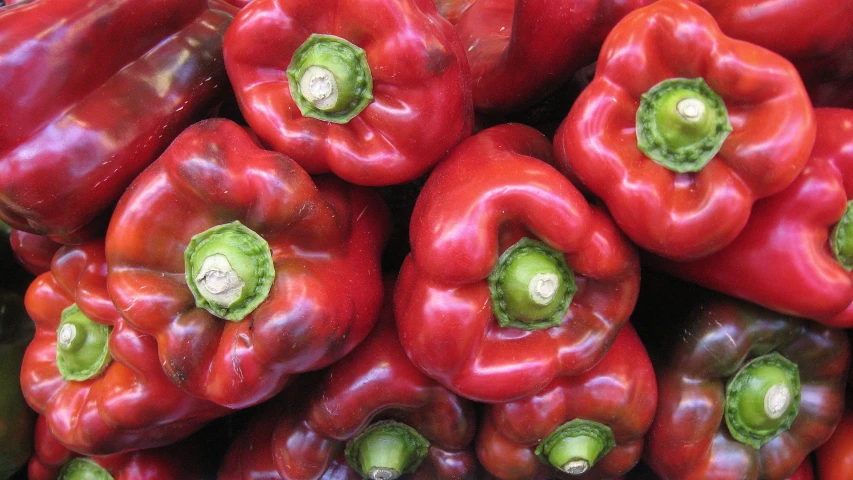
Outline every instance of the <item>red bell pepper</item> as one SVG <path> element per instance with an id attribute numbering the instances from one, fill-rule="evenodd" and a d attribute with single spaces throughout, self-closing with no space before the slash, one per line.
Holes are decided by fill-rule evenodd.
<path id="1" fill-rule="evenodd" d="M 453 391 L 473 400 L 488 402 L 509 402 L 538 392 L 558 376 L 579 374 L 595 365 L 602 358 L 634 308 L 639 288 L 639 264 L 636 251 L 602 209 L 590 206 L 580 192 L 550 164 L 552 146 L 540 132 L 519 124 L 506 124 L 484 130 L 459 145 L 430 175 L 416 202 L 410 224 L 411 251 L 401 267 L 395 295 L 395 307 L 402 344 L 415 365 Z"/>
<path id="2" fill-rule="evenodd" d="M 265 401 L 282 389 L 292 374 L 325 367 L 348 353 L 370 332 L 379 312 L 383 297 L 380 258 L 388 233 L 388 210 L 377 192 L 329 177 L 313 178 L 285 155 L 262 149 L 243 128 L 228 120 L 208 119 L 188 128 L 174 141 L 167 151 L 133 182 L 116 207 L 106 238 L 107 258 L 110 266 L 109 291 L 127 322 L 156 338 L 161 364 L 174 383 L 194 395 L 237 409 Z"/>
<path id="3" fill-rule="evenodd" d="M 853 477 L 853 409 L 847 408 L 842 418 L 833 434 L 821 447 L 816 450 L 816 468 L 819 480 L 847 480 Z"/>
<path id="4" fill-rule="evenodd" d="M 35 418 L 34 412 L 28 406 L 23 395 L 19 381 L 24 353 L 34 334 L 34 327 L 25 310 L 23 300 L 20 295 L 7 291 L 0 290 L 0 479 L 8 479 L 25 465 L 32 453 L 33 433 Z"/>
<path id="5" fill-rule="evenodd" d="M 405 478 L 429 480 L 481 478 L 473 446 L 476 423 L 473 403 L 459 397 L 416 369 L 408 359 L 400 344 L 389 304 L 382 317 L 369 337 L 349 355 L 318 375 L 307 374 L 258 411 L 249 426 L 232 442 L 219 473 L 219 480 L 257 478 L 294 480 L 301 479 L 357 479 L 361 478 L 390 479 L 406 474 Z"/>
<path id="6" fill-rule="evenodd" d="M 650 3 L 654 0 L 604 0 L 568 2 L 561 0 L 470 0 L 466 2 L 435 0 L 443 14 L 452 21 L 465 48 L 471 68 L 475 111 L 497 113 L 517 112 L 527 108 L 565 83 L 576 71 L 593 62 L 606 36 L 616 23 L 629 12 Z"/>
<path id="7" fill-rule="evenodd" d="M 39 275 L 48 271 L 53 257 L 56 252 L 62 245 L 49 237 L 35 234 L 15 229 L 11 229 L 9 238 L 11 249 L 17 261 L 33 275 Z"/>
<path id="8" fill-rule="evenodd" d="M 174 444 L 154 449 L 143 449 L 103 456 L 84 456 L 67 449 L 52 435 L 47 423 L 43 417 L 39 417 L 35 431 L 35 452 L 28 462 L 28 480 L 58 480 L 75 479 L 98 480 L 200 480 L 209 478 L 210 469 L 204 462 L 205 456 L 198 441 L 191 439 Z"/>
<path id="9" fill-rule="evenodd" d="M 802 319 L 784 315 L 728 297 L 713 297 L 683 302 L 691 313 L 685 316 L 668 314 L 666 306 L 647 309 L 645 302 L 661 305 L 660 298 L 686 297 L 682 290 L 651 283 L 647 275 L 639 304 L 633 318 L 649 351 L 657 374 L 659 401 L 654 421 L 646 437 L 644 459 L 661 477 L 671 480 L 761 479 L 781 480 L 790 476 L 810 453 L 829 438 L 843 414 L 845 385 L 850 357 L 850 346 L 845 332 Z M 657 300 L 650 292 L 657 288 Z M 660 323 L 670 317 L 671 323 Z"/>
<path id="10" fill-rule="evenodd" d="M 37 277 L 28 290 L 25 299 L 27 309 L 36 324 L 35 337 L 27 348 L 20 376 L 21 387 L 29 404 L 44 417 L 57 441 L 79 453 L 100 455 L 169 444 L 188 436 L 215 418 L 228 414 L 231 410 L 187 394 L 172 383 L 160 367 L 155 338 L 141 334 L 127 325 L 113 305 L 106 289 L 107 266 L 104 255 L 103 241 L 91 241 L 79 246 L 65 246 L 57 252 L 50 271 Z"/>
<path id="11" fill-rule="evenodd" d="M 709 255 L 731 242 L 746 224 L 754 201 L 778 192 L 790 184 L 805 165 L 815 137 L 814 113 L 806 91 L 794 67 L 786 59 L 764 48 L 726 37 L 706 10 L 686 0 L 660 0 L 628 15 L 613 28 L 602 48 L 593 80 L 580 95 L 556 134 L 554 142 L 558 166 L 604 201 L 619 226 L 639 246 L 665 257 L 683 260 Z"/>
<path id="12" fill-rule="evenodd" d="M 290 156 L 311 174 L 330 172 L 354 184 L 378 186 L 402 183 L 420 177 L 460 141 L 470 135 L 473 125 L 470 72 L 462 45 L 451 24 L 440 16 L 432 0 L 372 0 L 353 2 L 322 0 L 255 0 L 241 10 L 225 37 L 225 58 L 228 74 L 247 122 L 271 148 Z"/>
<path id="13" fill-rule="evenodd" d="M 643 448 L 643 437 L 651 424 L 657 404 L 657 389 L 653 367 L 644 347 L 632 326 L 628 323 L 620 332 L 606 356 L 593 368 L 576 376 L 559 377 L 537 394 L 511 403 L 487 405 L 476 442 L 478 456 L 484 468 L 497 478 L 525 480 L 558 478 L 609 479 L 629 472 L 640 460 Z"/>
<path id="14" fill-rule="evenodd" d="M 61 237 L 71 235 L 111 207 L 134 177 L 156 158 L 183 128 L 204 115 L 226 90 L 227 80 L 222 53 L 223 36 L 233 17 L 222 10 L 209 8 L 207 0 L 116 0 L 106 4 L 84 0 L 53 1 L 35 0 L 0 9 L 0 76 L 3 80 L 0 98 L 4 110 L 0 118 L 0 217 L 16 229 Z"/>
<path id="15" fill-rule="evenodd" d="M 853 109 L 816 109 L 817 136 L 809 163 L 792 185 L 781 192 L 756 202 L 746 227 L 732 243 L 710 256 L 687 262 L 677 262 L 651 257 L 649 263 L 678 277 L 764 306 L 772 310 L 813 319 L 834 327 L 853 327 L 853 205 L 850 201 L 853 197 Z"/>

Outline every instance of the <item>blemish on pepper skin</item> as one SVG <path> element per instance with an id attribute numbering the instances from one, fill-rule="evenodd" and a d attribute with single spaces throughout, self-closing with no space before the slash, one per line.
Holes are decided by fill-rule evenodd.
<path id="1" fill-rule="evenodd" d="M 426 70 L 432 74 L 441 75 L 453 62 L 455 57 L 445 50 L 437 48 L 430 48 L 427 52 Z"/>

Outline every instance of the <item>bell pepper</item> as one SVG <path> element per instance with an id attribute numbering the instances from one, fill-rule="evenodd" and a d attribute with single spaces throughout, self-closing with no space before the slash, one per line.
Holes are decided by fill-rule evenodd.
<path id="1" fill-rule="evenodd" d="M 0 479 L 8 479 L 25 465 L 32 453 L 33 433 L 35 418 L 34 412 L 28 406 L 23 395 L 19 381 L 24 353 L 34 334 L 34 326 L 25 310 L 23 300 L 19 295 L 8 291 L 0 291 Z"/>
<path id="2" fill-rule="evenodd" d="M 14 249 L 13 241 L 12 239 L 14 230 L 0 220 L 0 273 L 0 290 L 5 290 L 22 295 L 26 292 L 27 287 L 33 278 L 33 275 L 17 257 L 17 253 Z"/>
<path id="3" fill-rule="evenodd" d="M 832 3 L 832 8 L 826 8 L 826 3 L 819 0 L 776 1 L 772 0 L 692 0 L 713 15 L 723 32 L 730 36 L 762 46 L 782 55 L 794 63 L 804 78 L 817 81 L 826 80 L 833 72 L 835 62 L 853 53 L 853 0 L 838 0 Z"/>
<path id="4" fill-rule="evenodd" d="M 185 440 L 178 443 L 158 448 L 136 450 L 104 456 L 85 456 L 68 449 L 52 436 L 48 423 L 43 417 L 39 417 L 35 430 L 35 451 L 28 464 L 28 480 L 72 480 L 76 479 L 97 480 L 199 480 L 210 478 L 210 467 L 205 464 L 205 456 L 198 441 L 194 439 Z"/>
<path id="5" fill-rule="evenodd" d="M 388 235 L 389 213 L 377 191 L 352 185 L 331 176 L 312 178 L 296 163 L 282 154 L 262 149 L 244 128 L 228 120 L 209 119 L 187 128 L 164 153 L 133 182 L 116 206 L 106 237 L 109 291 L 123 317 L 134 327 L 156 338 L 161 365 L 175 384 L 193 395 L 233 408 L 242 408 L 262 402 L 282 390 L 292 374 L 325 367 L 350 352 L 369 332 L 377 318 L 382 302 L 381 254 Z"/>
<path id="6" fill-rule="evenodd" d="M 225 62 L 240 108 L 252 129 L 272 148 L 293 158 L 310 174 L 332 173 L 354 184 L 378 186 L 402 183 L 421 177 L 460 141 L 470 135 L 474 123 L 470 73 L 462 45 L 451 24 L 440 16 L 432 0 L 369 0 L 349 3 L 327 0 L 254 0 L 237 15 L 225 38 Z"/>
<path id="7" fill-rule="evenodd" d="M 58 441 L 76 452 L 91 455 L 101 455 L 169 444 L 190 435 L 212 420 L 230 413 L 229 409 L 189 395 L 174 385 L 160 367 L 155 339 L 131 328 L 120 316 L 109 297 L 106 287 L 107 268 L 103 240 L 93 240 L 78 246 L 64 246 L 56 253 L 50 271 L 35 278 L 25 297 L 26 308 L 36 325 L 34 338 L 27 348 L 20 376 L 21 387 L 27 401 L 45 420 Z"/>
<path id="8" fill-rule="evenodd" d="M 410 223 L 411 253 L 404 259 L 395 291 L 396 319 L 403 346 L 415 366 L 465 398 L 488 403 L 508 402 L 533 394 L 547 386 L 556 376 L 580 374 L 601 360 L 633 310 L 639 290 L 639 264 L 637 252 L 602 209 L 592 206 L 572 184 L 551 165 L 551 144 L 535 129 L 518 124 L 504 124 L 481 131 L 458 146 L 431 173 L 415 204 Z"/>
<path id="9" fill-rule="evenodd" d="M 35 0 L 0 9 L 0 78 L 4 78 L 0 98 L 4 111 L 0 119 L 0 218 L 13 227 L 28 232 L 60 236 L 71 235 L 110 208 L 135 176 L 154 160 L 182 129 L 205 114 L 226 90 L 227 80 L 222 53 L 223 34 L 234 17 L 222 10 L 209 8 L 207 0 L 115 0 L 106 6 L 86 0 L 56 2 Z"/>
<path id="10" fill-rule="evenodd" d="M 815 452 L 816 469 L 819 480 L 847 480 L 853 477 L 853 409 L 847 408 L 833 435 Z"/>
<path id="11" fill-rule="evenodd" d="M 408 359 L 399 342 L 389 301 L 381 318 L 367 339 L 344 359 L 318 374 L 305 374 L 257 412 L 250 424 L 233 442 L 219 471 L 219 480 L 255 478 L 279 479 L 366 478 L 391 480 L 404 475 L 406 479 L 440 480 L 481 478 L 473 446 L 476 424 L 474 404 L 454 394 L 415 368 Z"/>
<path id="12" fill-rule="evenodd" d="M 18 262 L 32 275 L 39 275 L 50 270 L 50 265 L 53 257 L 56 252 L 62 245 L 47 236 L 39 235 L 15 229 L 11 229 L 9 233 L 9 240 L 12 253 Z"/>
<path id="13" fill-rule="evenodd" d="M 806 164 L 815 136 L 814 112 L 797 70 L 786 59 L 764 48 L 725 36 L 708 12 L 688 0 L 661 0 L 627 14 L 612 30 L 601 49 L 594 78 L 578 98 L 555 135 L 555 152 L 560 170 L 579 181 L 606 204 L 618 225 L 638 246 L 668 258 L 683 260 L 705 256 L 731 243 L 747 222 L 754 201 L 781 191 L 792 182 Z"/>
<path id="14" fill-rule="evenodd" d="M 641 459 L 644 436 L 651 424 L 657 404 L 657 388 L 653 367 L 644 347 L 632 326 L 628 323 L 622 329 L 605 357 L 591 369 L 578 375 L 558 377 L 539 393 L 514 402 L 486 405 L 476 441 L 477 454 L 484 468 L 497 478 L 523 480 L 560 478 L 607 479 L 628 473 Z"/>
<path id="15" fill-rule="evenodd" d="M 691 261 L 679 262 L 650 257 L 649 263 L 675 276 L 783 313 L 810 318 L 830 326 L 841 328 L 853 326 L 853 201 L 853 110 L 820 108 L 816 110 L 817 135 L 809 162 L 795 182 L 781 192 L 756 202 L 746 227 L 732 243 L 712 255 Z"/>
<path id="16" fill-rule="evenodd" d="M 654 0 L 606 0 L 565 2 L 561 0 L 474 0 L 466 2 L 435 0 L 441 10 L 454 25 L 465 48 L 471 70 L 475 111 L 492 114 L 518 112 L 528 108 L 565 83 L 576 71 L 593 62 L 606 36 L 616 23 L 631 11 L 651 3 Z"/>
<path id="17" fill-rule="evenodd" d="M 692 293 L 671 280 L 664 283 L 652 281 L 653 276 L 644 276 L 644 289 L 633 319 L 650 353 L 658 381 L 658 406 L 654 421 L 646 437 L 644 460 L 662 477 L 671 480 L 755 479 L 781 480 L 790 476 L 810 453 L 829 438 L 842 416 L 850 350 L 846 333 L 811 321 L 774 312 L 752 304 L 699 289 Z M 662 300 L 673 298 L 683 305 L 671 310 Z M 686 315 L 670 313 L 685 311 Z"/>

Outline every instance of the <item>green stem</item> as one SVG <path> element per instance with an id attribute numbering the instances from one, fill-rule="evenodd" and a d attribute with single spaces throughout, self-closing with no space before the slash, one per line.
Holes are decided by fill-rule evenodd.
<path id="1" fill-rule="evenodd" d="M 90 459 L 81 457 L 76 457 L 65 463 L 58 475 L 57 480 L 113 480 L 114 477 L 105 469 Z"/>
<path id="2" fill-rule="evenodd" d="M 675 172 L 696 172 L 701 170 L 718 152 L 732 129 L 724 102 L 701 78 L 692 79 L 675 78 L 662 81 L 643 94 L 636 118 L 636 131 L 639 149 L 658 164 Z"/>
<path id="3" fill-rule="evenodd" d="M 611 429 L 606 425 L 592 421 L 580 419 L 575 419 L 565 423 L 556 429 L 537 446 L 535 453 L 542 462 L 568 474 L 579 475 L 588 471 L 615 446 L 615 438 Z"/>
<path id="4" fill-rule="evenodd" d="M 186 281 L 195 298 L 197 306 L 222 319 L 234 321 L 242 320 L 267 298 L 271 289 L 275 274 L 271 252 L 268 243 L 255 232 L 236 221 L 231 223 L 217 226 L 193 236 L 185 251 L 185 269 Z"/>
<path id="5" fill-rule="evenodd" d="M 112 327 L 95 322 L 88 318 L 75 303 L 62 311 L 60 322 L 57 332 L 57 346 L 56 361 L 58 369 L 65 380 L 80 381 L 95 377 L 101 373 L 111 361 L 108 342 Z"/>
<path id="6" fill-rule="evenodd" d="M 526 330 L 538 330 L 560 325 L 570 305 L 573 296 L 577 289 L 573 272 L 566 263 L 564 255 L 543 243 L 527 238 L 523 238 L 504 252 L 500 257 L 495 268 L 488 278 L 494 312 L 500 326 L 520 328 Z"/>
<path id="7" fill-rule="evenodd" d="M 373 81 L 365 51 L 345 39 L 330 35 L 312 34 L 295 52 L 286 73 L 288 78 L 291 96 L 303 115 L 325 121 L 344 124 L 359 114 L 372 100 Z"/>
<path id="8" fill-rule="evenodd" d="M 835 226 L 831 234 L 830 241 L 832 252 L 836 259 L 848 272 L 853 270 L 853 201 L 849 201 L 846 206 L 845 211 L 841 218 Z"/>
<path id="9" fill-rule="evenodd" d="M 349 443 L 345 450 L 345 456 L 350 467 L 364 478 L 374 480 L 390 480 L 398 478 L 402 475 L 415 472 L 428 453 L 429 442 L 415 430 L 407 425 L 394 421 L 381 421 L 371 425 Z"/>
<path id="10" fill-rule="evenodd" d="M 754 359 L 746 364 L 726 383 L 726 395 L 725 419 L 732 437 L 741 442 L 757 449 L 790 427 L 798 413 L 800 400 L 800 379 L 797 365 L 775 352 Z"/>

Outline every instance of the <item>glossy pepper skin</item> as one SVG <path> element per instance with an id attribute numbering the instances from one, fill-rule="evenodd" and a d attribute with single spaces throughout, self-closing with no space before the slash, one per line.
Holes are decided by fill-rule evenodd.
<path id="1" fill-rule="evenodd" d="M 0 102 L 5 107 L 0 123 L 0 218 L 16 229 L 61 237 L 71 236 L 110 208 L 135 176 L 151 163 L 183 128 L 204 115 L 224 94 L 228 83 L 221 51 L 224 34 L 233 17 L 225 11 L 209 7 L 207 0 L 122 0 L 105 3 L 77 0 L 62 2 L 31 0 L 6 7 L 0 13 L 0 78 L 4 79 Z"/>
<path id="2" fill-rule="evenodd" d="M 29 272 L 33 275 L 39 275 L 48 271 L 53 258 L 56 252 L 62 245 L 47 236 L 30 233 L 15 229 L 12 229 L 9 234 L 9 240 L 12 252 L 16 260 Z"/>
<path id="3" fill-rule="evenodd" d="M 22 296 L 9 291 L 0 290 L 0 393 L 0 457 L 0 479 L 8 479 L 24 466 L 32 453 L 33 435 L 35 420 L 34 412 L 28 406 L 23 395 L 19 381 L 24 353 L 34 334 L 33 323 L 25 310 Z"/>
<path id="4" fill-rule="evenodd" d="M 62 480 L 74 478 L 83 478 L 95 480 L 107 480 L 111 478 L 115 480 L 199 480 L 210 478 L 209 469 L 203 461 L 204 454 L 198 441 L 191 439 L 159 448 L 135 450 L 111 455 L 93 456 L 82 456 L 64 447 L 52 434 L 43 416 L 38 418 L 35 430 L 35 451 L 27 466 L 28 480 Z M 82 472 L 89 472 L 89 476 L 85 476 Z"/>
<path id="5" fill-rule="evenodd" d="M 254 479 L 364 479 L 343 459 L 345 446 L 379 420 L 392 419 L 406 424 L 418 431 L 431 443 L 421 464 L 404 479 L 478 479 L 482 473 L 473 448 L 476 425 L 474 404 L 454 394 L 416 369 L 408 359 L 399 342 L 389 304 L 374 330 L 351 354 L 317 375 L 306 374 L 260 410 L 248 428 L 235 439 L 226 455 L 219 473 L 219 480 Z"/>
<path id="6" fill-rule="evenodd" d="M 120 312 L 136 328 L 156 337 L 161 365 L 175 384 L 192 394 L 237 409 L 264 401 L 281 390 L 292 374 L 324 367 L 345 355 L 364 339 L 376 321 L 383 298 L 380 256 L 388 235 L 388 210 L 377 192 L 329 177 L 313 178 L 287 156 L 262 149 L 243 128 L 228 120 L 210 119 L 187 128 L 158 160 L 134 181 L 116 207 L 106 238 L 109 290 Z M 227 299 L 202 301 L 232 291 L 232 284 L 217 284 L 226 270 L 206 262 L 224 257 L 237 269 L 227 273 L 246 283 L 234 304 Z M 198 239 L 221 228 L 232 229 L 254 250 L 224 246 L 211 252 L 212 239 L 202 246 Z M 189 274 L 187 270 L 191 251 L 199 255 Z M 241 262 L 250 265 L 248 273 L 239 270 Z"/>
<path id="7" fill-rule="evenodd" d="M 721 292 L 759 304 L 776 311 L 812 319 L 832 327 L 845 328 L 853 326 L 853 276 L 849 270 L 852 264 L 847 260 L 845 246 L 852 238 L 847 238 L 844 227 L 852 218 L 853 212 L 848 212 L 848 201 L 853 198 L 853 110 L 821 108 L 816 110 L 817 137 L 807 166 L 790 186 L 781 192 L 756 202 L 746 227 L 732 243 L 712 255 L 688 262 L 677 262 L 651 257 L 649 263 L 673 275 Z"/>
<path id="8" fill-rule="evenodd" d="M 819 480 L 844 480 L 853 477 L 853 411 L 848 407 L 831 437 L 815 451 L 816 465 Z"/>
<path id="9" fill-rule="evenodd" d="M 102 455 L 169 444 L 188 436 L 215 418 L 229 414 L 230 410 L 208 401 L 191 396 L 174 385 L 160 367 L 155 339 L 131 328 L 120 316 L 107 293 L 106 284 L 107 269 L 103 240 L 94 240 L 78 246 L 64 246 L 55 255 L 50 271 L 38 276 L 30 286 L 25 299 L 27 309 L 36 325 L 34 338 L 27 348 L 20 377 L 21 386 L 28 402 L 43 418 L 58 441 L 76 452 L 89 455 Z M 108 337 L 98 347 L 107 354 L 106 362 L 78 377 L 78 370 L 68 371 L 64 365 L 71 364 L 60 347 L 63 331 L 74 305 L 92 322 L 108 330 Z M 95 337 L 93 330 L 86 328 L 87 340 Z"/>
<path id="10" fill-rule="evenodd" d="M 688 316 L 657 314 L 645 318 L 647 334 L 641 337 L 649 348 L 657 376 L 659 400 L 656 416 L 647 437 L 644 459 L 661 477 L 673 480 L 757 479 L 782 480 L 793 474 L 807 455 L 829 438 L 840 419 L 844 408 L 844 391 L 850 357 L 848 340 L 844 331 L 825 327 L 817 323 L 773 312 L 751 304 L 723 296 L 703 298 L 686 302 Z M 759 375 L 745 376 L 754 379 L 757 393 L 746 387 L 737 393 L 738 378 L 765 359 L 779 362 L 780 356 L 792 363 L 798 371 L 791 388 L 766 381 Z M 679 288 L 659 291 L 668 298 L 682 293 Z M 748 442 L 736 439 L 735 432 L 746 436 Z M 748 396 L 753 394 L 756 401 L 750 405 Z M 789 396 L 777 396 L 782 390 Z"/>
<path id="11" fill-rule="evenodd" d="M 578 70 L 595 61 L 598 50 L 612 27 L 630 11 L 649 4 L 652 0 L 629 0 L 625 1 L 603 0 L 567 1 L 553 0 L 475 0 L 466 2 L 452 1 L 436 1 L 442 12 L 454 25 L 463 43 L 471 69 L 475 111 L 490 113 L 505 113 L 521 111 L 560 87 Z"/>
<path id="12" fill-rule="evenodd" d="M 395 314 L 403 348 L 417 367 L 459 395 L 481 402 L 508 402 L 536 393 L 558 376 L 577 374 L 590 368 L 602 358 L 634 308 L 639 288 L 639 265 L 636 251 L 602 209 L 590 206 L 578 190 L 550 164 L 552 146 L 540 132 L 519 124 L 506 124 L 486 129 L 462 143 L 433 170 L 416 202 L 410 224 L 411 252 L 403 262 L 395 292 Z M 526 313 L 512 314 L 509 325 L 502 328 L 501 305 L 510 296 L 499 281 L 500 290 L 490 287 L 489 276 L 510 276 L 499 257 L 508 258 L 509 247 L 531 242 L 566 264 L 554 276 L 574 271 L 575 296 L 554 294 L 548 302 L 563 302 L 544 321 Z M 538 288 L 533 277 L 526 288 Z"/>
<path id="13" fill-rule="evenodd" d="M 341 2 L 309 0 L 255 0 L 241 10 L 224 38 L 226 67 L 242 111 L 249 125 L 272 148 L 291 157 L 311 174 L 330 172 L 352 183 L 375 186 L 398 184 L 418 178 L 440 160 L 448 150 L 470 134 L 473 127 L 473 110 L 469 67 L 460 41 L 451 24 L 440 16 L 432 0 Z M 360 83 L 353 95 L 363 110 L 356 111 L 342 105 L 322 109 L 319 117 L 303 115 L 300 102 L 309 83 L 329 85 L 328 77 L 312 78 L 301 68 L 327 66 L 326 60 L 297 62 L 295 54 L 313 38 L 313 34 L 334 36 L 355 47 L 352 55 L 366 63 L 353 70 L 336 69 L 333 84 L 340 86 L 341 99 L 352 79 L 372 78 L 372 100 L 368 95 L 371 89 Z M 292 75 L 287 71 L 292 64 L 301 66 Z M 335 119 L 326 121 L 325 114 Z"/>
<path id="14" fill-rule="evenodd" d="M 707 11 L 686 0 L 661 0 L 627 14 L 612 30 L 602 47 L 593 80 L 580 95 L 554 137 L 558 167 L 604 201 L 619 226 L 638 246 L 668 258 L 683 260 L 701 257 L 717 251 L 732 241 L 747 222 L 754 201 L 785 189 L 805 166 L 815 135 L 814 113 L 802 81 L 793 66 L 781 56 L 763 48 L 725 36 Z"/>
<path id="15" fill-rule="evenodd" d="M 559 377 L 537 394 L 514 402 L 486 406 L 476 443 L 478 456 L 485 469 L 498 479 L 549 479 L 554 478 L 609 479 L 627 473 L 639 462 L 642 454 L 644 436 L 652 422 L 657 404 L 657 388 L 653 367 L 644 347 L 632 326 L 628 324 L 622 328 L 613 345 L 603 359 L 591 369 L 578 375 Z M 538 445 L 562 425 L 576 418 L 604 424 L 611 429 L 615 442 L 611 450 L 602 452 L 596 462 L 590 462 L 589 469 L 571 474 L 541 460 L 535 453 Z"/>

